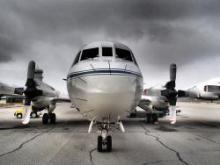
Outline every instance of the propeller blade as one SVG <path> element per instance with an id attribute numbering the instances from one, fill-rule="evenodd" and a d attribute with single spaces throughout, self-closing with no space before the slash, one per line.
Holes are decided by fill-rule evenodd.
<path id="1" fill-rule="evenodd" d="M 22 122 L 22 124 L 26 125 L 27 124 L 30 122 L 30 116 L 32 109 L 31 111 L 31 106 L 30 105 L 26 105 L 24 106 L 25 110 L 25 114 L 24 118 Z"/>
<path id="2" fill-rule="evenodd" d="M 166 89 L 161 91 L 161 95 L 166 97 L 168 101 L 170 104 L 171 105 L 175 105 L 177 100 L 177 96 L 178 94 L 175 88 L 176 84 L 176 78 L 177 68 L 176 64 L 171 64 L 170 67 L 170 81 L 167 82 L 165 86 Z"/>
<path id="3" fill-rule="evenodd" d="M 31 85 L 32 83 L 31 82 L 33 81 L 35 72 L 35 67 L 36 65 L 34 61 L 30 61 L 28 65 L 27 79 L 26 84 L 27 87 Z"/>
<path id="4" fill-rule="evenodd" d="M 30 121 L 30 116 L 32 109 L 31 110 L 31 105 L 32 99 L 42 91 L 38 91 L 36 88 L 36 84 L 34 80 L 35 73 L 35 69 L 36 65 L 34 61 L 30 61 L 28 65 L 27 78 L 26 85 L 25 83 L 26 87 L 26 88 L 24 92 L 25 98 L 25 105 L 24 103 L 25 114 L 23 119 L 22 124 L 25 124 L 24 125 L 29 123 Z"/>
<path id="5" fill-rule="evenodd" d="M 176 81 L 176 76 L 177 68 L 176 64 L 171 64 L 170 67 L 170 81 Z"/>

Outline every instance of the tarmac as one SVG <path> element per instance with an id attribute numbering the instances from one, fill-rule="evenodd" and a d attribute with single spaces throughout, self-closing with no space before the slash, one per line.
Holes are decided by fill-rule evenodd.
<path id="1" fill-rule="evenodd" d="M 118 130 L 113 130 L 112 134 L 113 142 L 113 150 L 109 154 L 108 152 L 100 153 L 96 151 L 97 141 L 97 133 L 95 127 L 92 133 L 88 134 L 89 122 L 80 115 L 74 108 L 70 108 L 70 104 L 58 104 L 55 111 L 57 116 L 57 124 L 53 125 L 43 125 L 40 117 L 32 120 L 28 126 L 23 126 L 20 119 L 17 119 L 13 116 L 15 111 L 19 107 L 9 107 L 0 109 L 0 165 L 52 165 L 130 165 L 220 165 L 220 105 L 213 103 L 178 103 L 178 109 L 181 109 L 181 113 L 178 115 L 176 125 L 170 125 L 169 121 L 166 117 L 160 120 L 158 125 L 151 124 L 147 124 L 144 118 L 126 119 L 123 121 L 126 132 L 123 133 Z"/>

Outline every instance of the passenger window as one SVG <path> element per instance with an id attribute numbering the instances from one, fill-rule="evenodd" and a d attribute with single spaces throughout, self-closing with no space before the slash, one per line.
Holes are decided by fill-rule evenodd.
<path id="1" fill-rule="evenodd" d="M 98 50 L 100 49 L 96 48 L 91 48 L 93 49 L 86 49 L 82 51 L 81 60 L 82 61 L 83 60 L 92 59 L 98 57 Z"/>
<path id="2" fill-rule="evenodd" d="M 102 56 L 108 57 L 113 56 L 112 51 L 112 47 L 102 47 Z"/>
<path id="3" fill-rule="evenodd" d="M 76 64 L 77 63 L 78 63 L 80 56 L 81 52 L 82 51 L 78 52 L 72 65 L 72 66 Z"/>
<path id="4" fill-rule="evenodd" d="M 128 50 L 117 48 L 116 49 L 116 58 L 120 58 L 124 60 L 131 61 L 132 61 L 132 57 L 130 51 Z"/>

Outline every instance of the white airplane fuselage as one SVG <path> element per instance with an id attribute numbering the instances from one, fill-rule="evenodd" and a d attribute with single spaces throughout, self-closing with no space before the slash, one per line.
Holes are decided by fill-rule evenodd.
<path id="1" fill-rule="evenodd" d="M 187 95 L 190 97 L 199 99 L 210 100 L 216 100 L 220 99 L 220 78 L 217 78 L 213 79 L 203 82 L 200 83 L 195 85 L 191 88 L 187 90 Z"/>
<path id="2" fill-rule="evenodd" d="M 109 42 L 98 42 L 87 45 L 80 50 L 93 48 L 97 46 L 99 50 L 99 54 L 97 58 L 89 59 L 80 61 L 71 67 L 68 74 L 67 79 L 67 86 L 69 95 L 72 102 L 84 117 L 85 117 L 89 120 L 94 120 L 102 122 L 106 120 L 112 122 L 116 122 L 120 118 L 122 118 L 130 112 L 134 110 L 138 104 L 141 98 L 143 87 L 143 80 L 142 75 L 139 68 L 134 59 L 130 61 L 123 60 L 119 58 L 116 58 L 115 50 L 116 46 L 129 51 L 131 50 L 125 46 L 121 44 Z M 102 47 L 107 47 L 112 48 L 113 52 L 112 57 L 106 57 L 102 56 Z"/>

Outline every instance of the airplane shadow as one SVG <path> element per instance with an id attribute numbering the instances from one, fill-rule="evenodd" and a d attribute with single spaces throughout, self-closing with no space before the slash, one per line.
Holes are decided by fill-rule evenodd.
<path id="1" fill-rule="evenodd" d="M 178 121 L 175 125 L 171 125 L 168 120 L 163 120 L 158 122 L 160 123 L 156 124 L 151 124 L 147 123 L 145 119 L 126 119 L 122 122 L 126 128 L 126 130 L 139 128 L 144 126 L 147 129 L 159 131 L 164 132 L 180 132 L 184 130 L 185 131 L 190 131 L 198 129 L 204 129 L 215 130 L 220 128 L 220 120 L 192 120 L 190 119 Z M 64 132 L 71 131 L 84 132 L 86 133 L 88 129 L 89 125 L 89 121 L 85 119 L 74 119 L 70 120 L 60 119 L 62 120 L 58 120 L 56 124 L 51 124 L 43 125 L 41 121 L 42 120 L 35 120 L 31 121 L 29 125 L 22 125 L 20 120 L 5 120 L 0 122 L 0 131 L 7 130 L 23 131 L 27 132 L 32 131 L 37 131 L 54 128 L 57 128 L 52 131 L 59 131 Z"/>

